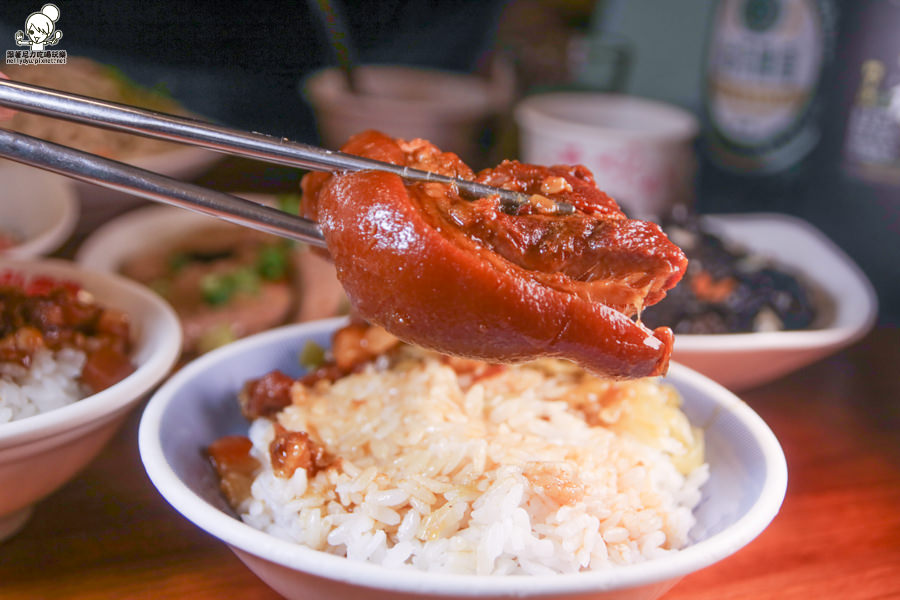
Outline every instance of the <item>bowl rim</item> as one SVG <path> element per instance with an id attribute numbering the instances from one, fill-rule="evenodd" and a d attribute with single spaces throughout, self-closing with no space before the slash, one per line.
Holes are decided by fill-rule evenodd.
<path id="1" fill-rule="evenodd" d="M 863 304 L 850 313 L 851 319 L 844 324 L 826 323 L 823 327 L 800 330 L 714 334 L 676 334 L 673 352 L 682 354 L 715 352 L 720 353 L 741 353 L 764 350 L 790 351 L 795 350 L 810 350 L 850 344 L 864 336 L 876 323 L 878 308 L 878 300 L 873 286 L 859 266 L 836 244 L 820 230 L 806 220 L 790 215 L 779 213 L 761 212 L 757 213 L 713 214 L 703 215 L 704 221 L 714 228 L 719 223 L 778 222 L 793 227 L 813 240 L 829 253 L 831 258 L 839 263 L 863 300 Z M 846 295 L 840 295 L 829 299 L 837 305 L 846 302 Z"/>
<path id="2" fill-rule="evenodd" d="M 60 210 L 55 212 L 48 228 L 16 245 L 0 253 L 0 258 L 26 260 L 32 258 L 38 258 L 55 250 L 61 246 L 75 229 L 79 216 L 80 205 L 75 187 L 71 181 L 61 176 L 47 173 L 38 169 L 30 168 L 34 173 L 29 172 L 29 177 L 42 178 L 55 188 L 52 192 L 52 198 L 60 200 Z"/>
<path id="3" fill-rule="evenodd" d="M 133 297 L 146 306 L 147 313 L 153 317 L 154 336 L 160 340 L 158 346 L 152 350 L 144 363 L 137 366 L 135 371 L 109 388 L 88 396 L 68 405 L 25 418 L 0 424 L 0 449 L 22 444 L 53 434 L 61 430 L 71 430 L 88 424 L 103 415 L 115 413 L 134 403 L 162 379 L 174 365 L 180 353 L 182 335 L 180 326 L 174 311 L 164 300 L 147 288 L 118 275 L 87 270 L 71 262 L 60 259 L 16 260 L 0 258 L 0 269 L 20 269 L 28 273 L 43 273 L 76 280 L 89 291 L 95 285 L 111 286 Z"/>
<path id="4" fill-rule="evenodd" d="M 219 361 L 236 354 L 253 351 L 262 347 L 327 331 L 347 321 L 339 317 L 281 327 L 248 337 L 204 355 L 187 365 L 159 388 L 145 407 L 139 427 L 139 450 L 147 474 L 163 498 L 188 520 L 232 547 L 288 568 L 351 585 L 397 592 L 468 596 L 514 595 L 523 597 L 531 595 L 592 592 L 651 584 L 680 577 L 710 565 L 740 549 L 763 531 L 779 511 L 787 487 L 787 467 L 783 451 L 775 436 L 759 415 L 735 395 L 706 377 L 679 364 L 670 364 L 670 376 L 714 398 L 718 407 L 731 412 L 748 428 L 761 451 L 767 475 L 757 500 L 747 513 L 728 529 L 670 555 L 645 562 L 601 571 L 568 574 L 502 577 L 432 573 L 411 569 L 390 569 L 370 563 L 354 562 L 349 572 L 346 558 L 307 548 L 260 531 L 223 512 L 196 495 L 178 476 L 166 460 L 159 435 L 163 415 L 180 387 Z"/>

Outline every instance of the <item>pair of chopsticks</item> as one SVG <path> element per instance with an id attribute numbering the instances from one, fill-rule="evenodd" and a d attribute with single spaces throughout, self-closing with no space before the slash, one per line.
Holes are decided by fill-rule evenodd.
<path id="1" fill-rule="evenodd" d="M 457 188 L 461 196 L 472 199 L 498 195 L 503 208 L 512 211 L 531 200 L 526 194 L 360 157 L 274 137 L 230 128 L 8 80 L 0 80 L 0 105 L 16 109 L 93 126 L 201 147 L 213 151 L 311 170 L 337 172 L 369 170 L 393 173 L 407 181 L 449 184 Z M 248 200 L 171 178 L 129 165 L 4 129 L 0 129 L 0 156 L 59 174 L 154 201 L 178 206 L 213 216 L 258 230 L 318 246 L 325 246 L 322 234 L 316 223 Z M 566 203 L 556 203 L 556 214 L 569 214 L 573 208 Z"/>

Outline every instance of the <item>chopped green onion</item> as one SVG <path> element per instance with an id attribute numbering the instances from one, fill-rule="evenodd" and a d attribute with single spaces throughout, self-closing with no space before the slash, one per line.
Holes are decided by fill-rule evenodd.
<path id="1" fill-rule="evenodd" d="M 203 277 L 200 282 L 201 292 L 206 303 L 212 305 L 221 305 L 227 303 L 230 299 L 234 292 L 234 283 L 232 279 L 226 275 L 212 274 L 208 274 Z"/>
<path id="2" fill-rule="evenodd" d="M 310 370 L 313 370 L 319 367 L 325 362 L 326 354 L 325 350 L 322 346 L 310 340 L 306 342 L 299 356 L 299 363 Z"/>
<path id="3" fill-rule="evenodd" d="M 168 263 L 169 271 L 173 273 L 177 273 L 191 262 L 190 256 L 184 252 L 175 252 L 169 256 Z"/>
<path id="4" fill-rule="evenodd" d="M 287 269 L 287 258 L 285 249 L 278 245 L 268 245 L 261 248 L 256 263 L 257 272 L 265 279 L 270 280 L 277 280 L 285 277 Z"/>
<path id="5" fill-rule="evenodd" d="M 301 195 L 294 193 L 288 193 L 277 196 L 278 207 L 283 211 L 293 214 L 299 214 L 301 199 Z"/>
<path id="6" fill-rule="evenodd" d="M 224 323 L 212 327 L 202 333 L 197 342 L 197 349 L 200 353 L 204 353 L 225 345 L 237 339 L 237 338 L 230 324 Z"/>
<path id="7" fill-rule="evenodd" d="M 258 293 L 260 289 L 260 278 L 256 271 L 248 267 L 243 267 L 233 271 L 230 275 L 234 291 L 252 294 Z"/>
<path id="8" fill-rule="evenodd" d="M 200 282 L 201 292 L 206 303 L 214 306 L 225 304 L 231 300 L 235 294 L 240 293 L 255 294 L 259 292 L 261 283 L 259 275 L 252 269 L 248 267 L 243 267 L 229 273 L 209 274 L 203 277 Z"/>

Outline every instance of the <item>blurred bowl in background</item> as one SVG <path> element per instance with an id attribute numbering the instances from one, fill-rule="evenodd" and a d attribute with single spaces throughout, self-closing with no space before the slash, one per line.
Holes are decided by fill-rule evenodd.
<path id="1" fill-rule="evenodd" d="M 249 264 L 271 256 L 271 245 L 283 242 L 279 238 L 251 231 L 210 216 L 175 207 L 154 205 L 136 209 L 109 221 L 94 231 L 79 248 L 75 261 L 93 271 L 131 275 L 162 294 L 178 313 L 184 332 L 183 359 L 229 341 L 271 326 L 335 316 L 346 311 L 349 304 L 331 261 L 301 243 L 277 251 L 277 255 L 288 259 L 285 277 L 263 282 L 252 294 L 215 304 L 198 303 L 206 276 L 244 272 Z M 245 199 L 277 207 L 276 197 L 257 194 L 239 193 Z"/>
<path id="2" fill-rule="evenodd" d="M 0 235 L 5 241 L 0 248 L 0 255 L 10 258 L 30 258 L 50 254 L 61 246 L 73 232 L 78 218 L 79 204 L 73 185 L 67 178 L 13 162 L 0 159 L 0 188 L 2 192 L 0 199 Z"/>
<path id="3" fill-rule="evenodd" d="M 693 196 L 695 160 L 692 144 L 700 126 L 692 114 L 676 106 L 625 95 L 584 92 L 558 92 L 525 97 L 516 107 L 514 116 L 519 129 L 520 154 L 523 161 L 536 164 L 583 164 L 593 172 L 599 188 L 614 198 L 632 218 L 654 218 L 667 213 L 673 206 L 690 202 Z"/>
<path id="4" fill-rule="evenodd" d="M 467 162 L 478 163 L 483 153 L 478 142 L 489 119 L 497 113 L 503 95 L 487 80 L 477 76 L 422 68 L 388 65 L 366 65 L 355 69 L 355 76 L 362 93 L 353 93 L 348 87 L 346 77 L 340 69 L 330 68 L 316 72 L 303 81 L 301 91 L 313 108 L 322 143 L 330 149 L 340 148 L 352 135 L 368 129 L 376 129 L 394 137 L 405 139 L 424 138 L 442 150 L 456 153 Z"/>
<path id="5" fill-rule="evenodd" d="M 3 125 L 8 129 L 180 179 L 190 179 L 198 175 L 222 155 L 203 149 L 53 118 L 19 110 Z M 69 55 L 65 65 L 9 65 L 3 70 L 12 80 L 164 113 L 196 118 L 174 98 L 160 89 L 142 86 L 114 67 L 85 57 Z M 124 193 L 77 181 L 74 185 L 82 206 L 76 232 L 84 233 L 111 217 L 144 201 Z"/>
<path id="6" fill-rule="evenodd" d="M 74 282 L 95 297 L 100 305 L 124 312 L 129 317 L 132 342 L 131 360 L 136 370 L 110 387 L 69 404 L 30 416 L 0 424 L 0 541 L 12 535 L 25 524 L 31 514 L 33 504 L 51 493 L 71 479 L 95 457 L 118 429 L 129 413 L 145 395 L 168 374 L 178 355 L 181 342 L 181 333 L 176 316 L 170 307 L 150 290 L 116 275 L 88 271 L 66 261 L 51 259 L 20 261 L 1 258 L 0 273 L 13 272 L 29 278 L 47 277 L 60 281 Z"/>

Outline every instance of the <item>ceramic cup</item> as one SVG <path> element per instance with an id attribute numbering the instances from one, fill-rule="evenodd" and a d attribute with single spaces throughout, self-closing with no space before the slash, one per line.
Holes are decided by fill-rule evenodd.
<path id="1" fill-rule="evenodd" d="M 593 172 L 599 188 L 609 193 L 632 218 L 654 218 L 664 215 L 676 204 L 690 202 L 693 195 L 695 159 L 692 143 L 698 132 L 698 121 L 691 113 L 675 106 L 625 95 L 584 92 L 561 92 L 528 96 L 515 107 L 515 118 L 520 132 L 520 154 L 523 161 L 538 164 L 583 164 Z"/>
<path id="2" fill-rule="evenodd" d="M 478 141 L 489 119 L 495 114 L 498 101 L 494 88 L 488 80 L 472 75 L 412 67 L 388 65 L 365 65 L 354 70 L 354 78 L 359 91 L 351 91 L 343 72 L 335 67 L 314 73 L 303 82 L 302 92 L 313 108 L 323 145 L 332 149 L 340 148 L 350 136 L 366 129 L 376 129 L 394 137 L 405 139 L 425 138 L 442 150 L 456 153 L 468 162 L 479 163 L 483 153 Z"/>

